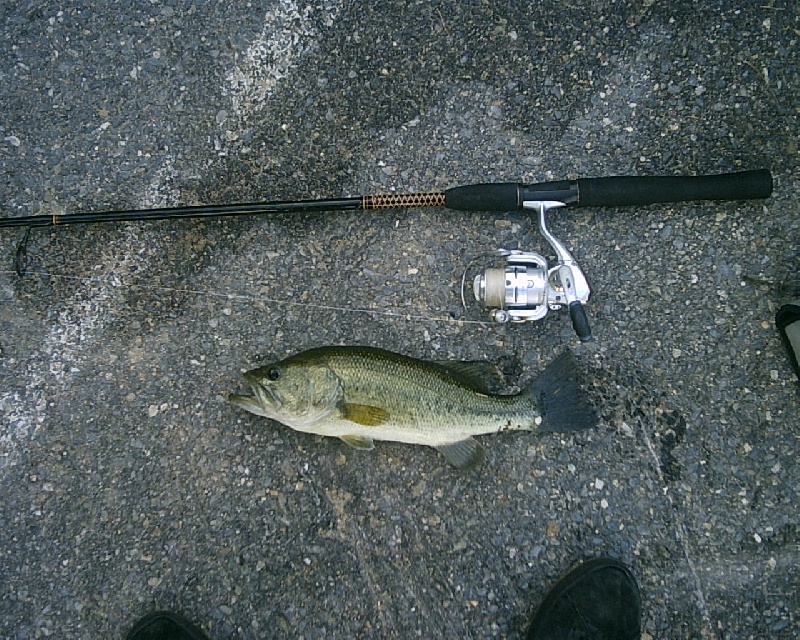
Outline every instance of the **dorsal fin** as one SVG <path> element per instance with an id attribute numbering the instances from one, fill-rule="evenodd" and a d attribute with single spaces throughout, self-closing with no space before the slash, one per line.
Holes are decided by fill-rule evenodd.
<path id="1" fill-rule="evenodd" d="M 509 385 L 500 367 L 493 363 L 485 361 L 435 361 L 435 364 L 444 369 L 457 380 L 479 392 L 486 393 L 495 393 L 502 390 Z"/>

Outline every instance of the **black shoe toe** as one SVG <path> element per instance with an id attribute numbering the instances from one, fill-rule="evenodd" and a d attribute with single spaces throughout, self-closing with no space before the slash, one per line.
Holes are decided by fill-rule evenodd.
<path id="1" fill-rule="evenodd" d="M 791 303 L 783 305 L 776 314 L 775 322 L 793 370 L 799 379 L 800 377 L 800 301 L 796 301 Z"/>
<path id="2" fill-rule="evenodd" d="M 555 584 L 536 613 L 527 636 L 527 640 L 640 640 L 641 600 L 638 587 L 632 573 L 624 564 L 609 558 L 597 558 L 583 563 L 568 573 Z"/>
<path id="3" fill-rule="evenodd" d="M 160 611 L 149 614 L 138 621 L 125 637 L 128 640 L 209 640 L 201 629 L 179 614 L 165 611 Z"/>

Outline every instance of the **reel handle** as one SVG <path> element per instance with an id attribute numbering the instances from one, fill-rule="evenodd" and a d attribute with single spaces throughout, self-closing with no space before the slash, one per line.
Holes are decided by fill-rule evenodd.
<path id="1" fill-rule="evenodd" d="M 576 277 L 581 278 L 582 282 L 586 281 L 577 263 L 570 259 L 568 263 L 563 261 L 556 269 L 559 281 L 566 299 L 573 328 L 582 343 L 594 340 L 587 315 L 576 285 Z M 583 294 L 588 301 L 588 283 Z"/>
<path id="2" fill-rule="evenodd" d="M 580 301 L 569 303 L 569 312 L 573 328 L 581 342 L 588 342 L 593 340 L 591 329 L 584 306 Z"/>

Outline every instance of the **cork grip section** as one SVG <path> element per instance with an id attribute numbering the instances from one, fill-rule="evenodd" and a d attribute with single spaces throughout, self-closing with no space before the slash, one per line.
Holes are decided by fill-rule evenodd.
<path id="1" fill-rule="evenodd" d="M 441 207 L 445 206 L 445 194 L 442 192 L 429 192 L 425 193 L 401 194 L 393 194 L 371 195 L 362 197 L 362 208 L 366 210 L 373 209 L 404 208 L 437 207 Z"/>

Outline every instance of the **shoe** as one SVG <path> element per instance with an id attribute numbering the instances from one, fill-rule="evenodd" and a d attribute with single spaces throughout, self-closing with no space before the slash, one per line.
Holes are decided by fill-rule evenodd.
<path id="1" fill-rule="evenodd" d="M 637 584 L 630 570 L 620 562 L 609 558 L 597 558 L 585 562 L 568 573 L 555 584 L 538 610 L 528 631 L 527 640 L 639 640 L 641 635 L 641 599 Z"/>
<path id="2" fill-rule="evenodd" d="M 795 374 L 800 378 L 800 365 L 797 360 L 800 360 L 800 300 L 783 305 L 776 314 L 775 322 Z"/>
<path id="3" fill-rule="evenodd" d="M 209 640 L 201 629 L 179 614 L 165 611 L 160 611 L 149 614 L 138 621 L 125 637 L 126 640 Z"/>

